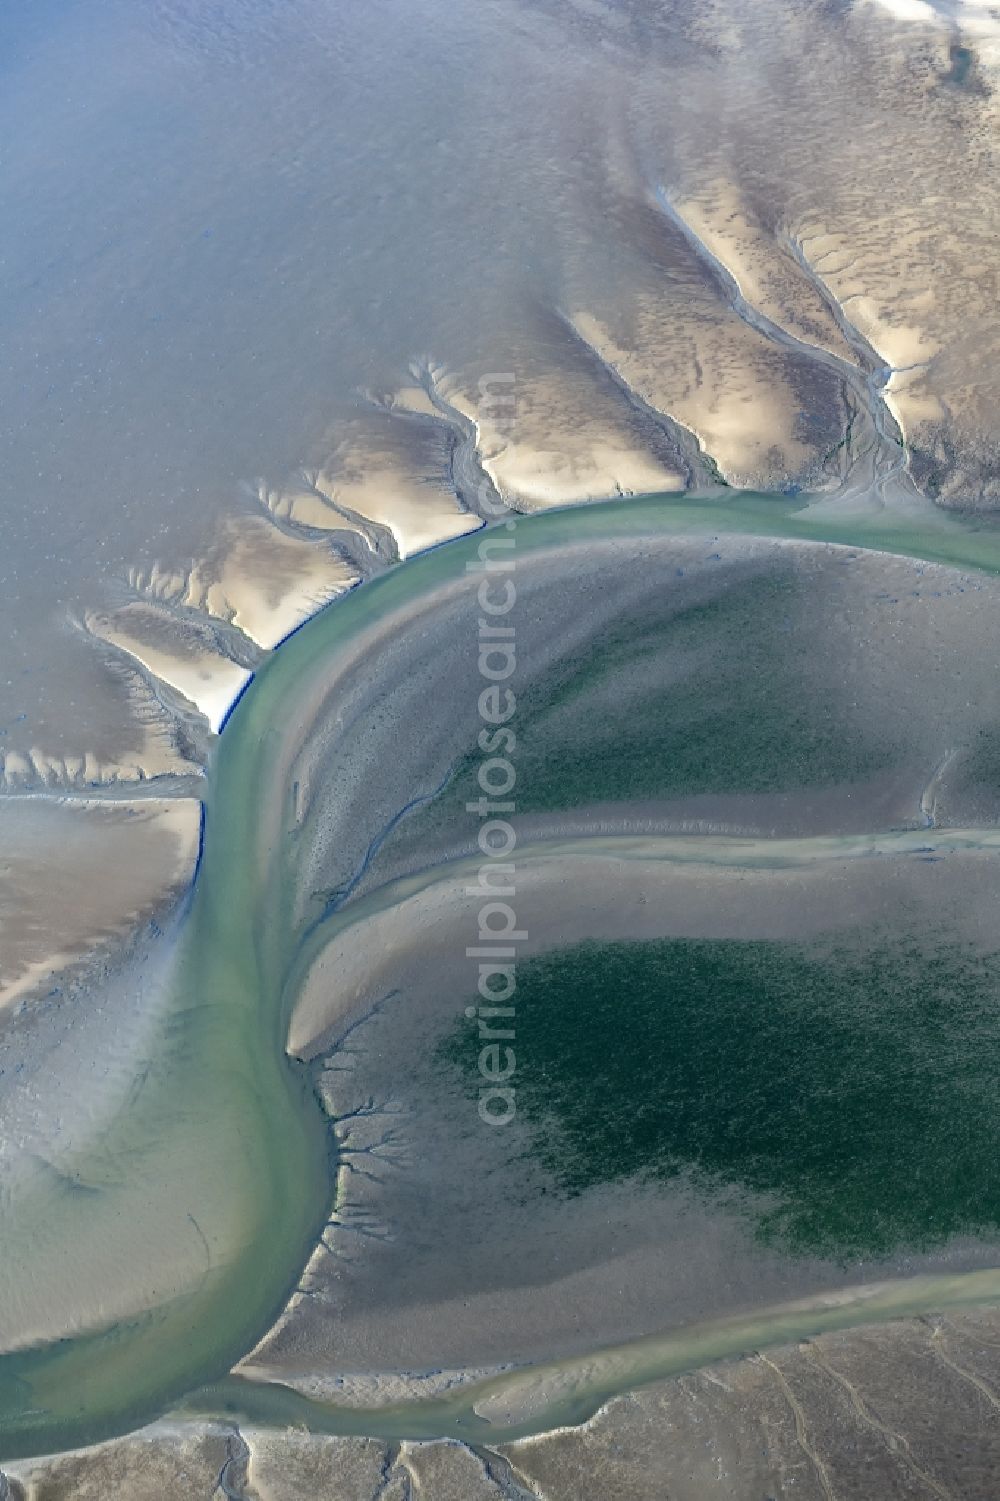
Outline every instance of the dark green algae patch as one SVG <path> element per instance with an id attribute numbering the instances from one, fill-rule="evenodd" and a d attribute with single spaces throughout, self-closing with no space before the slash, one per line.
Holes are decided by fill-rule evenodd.
<path id="1" fill-rule="evenodd" d="M 940 934 L 934 941 L 872 932 L 819 946 L 765 941 L 674 939 L 643 943 L 591 942 L 524 961 L 518 968 L 516 1006 L 517 1111 L 529 1131 L 529 1153 L 566 1195 L 625 1180 L 654 1185 L 686 1183 L 751 1216 L 758 1240 L 788 1252 L 845 1261 L 934 1248 L 957 1236 L 995 1238 L 1000 1232 L 1000 1167 L 997 1080 L 1000 1075 L 1000 954 L 978 954 Z M 478 1086 L 478 1035 L 466 1020 L 440 1046 L 441 1061 Z"/>

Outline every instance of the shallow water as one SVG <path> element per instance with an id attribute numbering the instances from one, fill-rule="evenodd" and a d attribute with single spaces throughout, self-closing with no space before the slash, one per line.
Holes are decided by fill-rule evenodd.
<path id="1" fill-rule="evenodd" d="M 524 548 L 649 533 L 822 538 L 1000 574 L 1000 530 L 923 507 L 901 472 L 952 505 L 998 505 L 993 429 L 1000 325 L 989 275 L 999 231 L 994 200 L 981 189 L 995 139 L 993 21 L 979 8 L 939 3 L 949 20 L 976 10 L 974 35 L 896 24 L 891 7 L 748 0 L 650 6 L 645 0 L 384 0 L 360 7 L 321 1 L 39 0 L 2 16 L 0 482 L 5 488 L 0 584 L 0 788 L 52 794 L 125 778 L 131 794 L 157 774 L 191 792 L 212 738 L 185 695 L 208 664 L 213 718 L 266 647 L 352 578 L 352 547 L 288 513 L 286 490 L 321 468 L 378 508 L 401 489 L 434 499 L 446 521 L 407 514 L 407 535 L 420 539 L 476 523 L 461 509 L 488 453 L 494 480 L 519 507 L 726 479 L 749 490 L 709 502 L 655 498 L 525 523 Z M 103 1050 L 103 1020 L 79 1055 L 119 1092 L 108 1124 L 108 1085 L 82 1081 L 72 1104 L 88 1126 L 69 1142 L 54 1116 L 52 1159 L 0 1187 L 0 1334 L 40 1308 L 62 1341 L 0 1357 L 0 1454 L 54 1449 L 130 1428 L 230 1369 L 285 1305 L 329 1209 L 333 1163 L 309 1074 L 283 1055 L 297 978 L 317 944 L 315 893 L 298 892 L 291 742 L 317 711 L 310 687 L 367 627 L 461 570 L 477 543 L 466 541 L 407 566 L 318 616 L 261 669 L 213 756 L 203 861 L 177 946 L 156 950 L 173 968 L 162 994 Z M 841 1310 L 774 1315 L 542 1374 L 539 1395 L 491 1388 L 481 1399 L 510 1432 L 587 1413 L 603 1394 L 681 1365 L 824 1326 L 998 1293 L 986 1276 L 909 1288 Z M 199 1400 L 350 1432 L 487 1432 L 463 1399 L 404 1412 L 344 1417 L 281 1391 L 224 1387 Z M 119 647 L 102 614 L 140 606 L 191 629 L 179 698 Z M 531 781 L 540 810 L 616 793 L 616 767 L 581 758 L 557 788 L 541 754 Z M 467 452 L 480 380 L 494 371 L 517 373 L 518 441 L 481 431 L 479 452 Z M 899 747 L 808 738 L 793 745 L 797 765 L 826 758 L 831 784 Z M 752 738 L 760 791 L 776 785 L 774 725 L 761 715 Z M 640 733 L 629 744 L 638 796 L 662 793 L 664 756 L 642 759 Z M 449 416 L 399 417 L 395 393 L 416 385 L 442 399 Z M 668 746 L 678 789 L 702 789 L 703 769 L 687 740 Z M 985 733 L 971 778 L 996 785 L 997 738 Z M 404 534 L 376 522 L 370 533 L 394 557 Z M 352 881 L 370 869 L 364 829 Z M 153 628 L 150 661 L 172 661 Z"/>
<path id="2" fill-rule="evenodd" d="M 611 1396 L 718 1361 L 835 1330 L 994 1301 L 1000 1296 L 1000 1273 L 992 1271 L 952 1277 L 915 1278 L 839 1298 L 807 1300 L 749 1317 L 720 1320 L 594 1352 L 584 1358 L 554 1362 L 489 1378 L 445 1397 L 374 1408 L 315 1401 L 290 1388 L 244 1381 L 235 1376 L 192 1395 L 181 1410 L 200 1415 L 219 1414 L 277 1429 L 298 1424 L 316 1433 L 419 1439 L 449 1436 L 472 1443 L 511 1440 L 587 1421 Z"/>
<path id="3" fill-rule="evenodd" d="M 892 401 L 909 414 L 927 485 L 977 504 L 986 462 L 969 436 L 989 402 L 997 310 L 983 279 L 963 272 L 996 243 L 992 199 L 976 190 L 991 123 L 989 96 L 952 83 L 951 34 L 904 27 L 879 8 L 735 0 L 699 7 L 578 0 L 523 4 L 393 0 L 359 8 L 315 0 L 224 0 L 208 12 L 186 0 L 45 1 L 6 8 L 0 52 L 4 293 L 0 374 L 0 481 L 7 494 L 0 576 L 0 754 L 35 758 L 57 783 L 87 754 L 109 774 L 178 768 L 178 752 L 150 746 L 134 712 L 159 713 L 143 682 L 122 681 L 123 658 L 76 628 L 88 614 L 141 597 L 151 571 L 188 581 L 194 563 L 217 575 L 234 542 L 225 525 L 263 524 L 257 481 L 279 488 L 304 464 L 396 484 L 448 483 L 453 434 L 431 459 L 411 424 L 398 432 L 377 402 L 434 369 L 467 397 L 489 371 L 515 371 L 523 399 L 506 482 L 514 495 L 536 466 L 569 500 L 667 485 L 701 442 L 737 483 L 836 480 L 849 416 L 841 387 L 852 355 L 823 296 L 869 299 L 872 376 L 945 348 L 932 373 L 900 376 Z M 772 326 L 788 325 L 794 350 L 745 328 L 693 230 L 677 226 L 677 201 L 696 204 L 701 236 L 735 224 L 733 243 L 712 242 L 740 270 Z M 796 272 L 783 236 L 829 238 L 819 290 Z M 952 403 L 948 440 L 963 450 L 953 463 L 931 459 L 938 388 Z M 258 593 L 276 585 L 265 530 L 253 538 Z M 896 175 L 891 205 L 870 170 L 873 138 Z M 953 205 L 927 233 L 926 204 Z M 847 245 L 853 269 L 837 270 L 837 247 Z M 295 587 L 287 558 L 279 584 Z"/>
<path id="4" fill-rule="evenodd" d="M 193 1387 L 224 1372 L 268 1326 L 292 1288 L 327 1213 L 332 1180 L 324 1119 L 303 1072 L 284 1058 L 283 1041 L 292 1000 L 287 981 L 319 938 L 296 906 L 295 790 L 287 780 L 294 749 L 319 707 L 317 685 L 362 633 L 446 581 L 463 579 L 478 538 L 449 545 L 402 566 L 324 611 L 287 642 L 265 666 L 231 717 L 213 767 L 200 872 L 180 944 L 169 1009 L 148 1081 L 118 1114 L 93 1161 L 115 1167 L 101 1194 L 31 1198 L 3 1205 L 5 1241 L 16 1250 L 38 1214 L 57 1215 L 55 1229 L 65 1228 L 62 1277 L 72 1278 L 80 1227 L 111 1236 L 121 1215 L 156 1226 L 156 1212 L 196 1224 L 211 1250 L 209 1260 L 175 1297 L 106 1331 L 0 1358 L 4 1455 L 50 1451 L 136 1425 Z M 519 523 L 519 546 L 532 556 L 590 539 L 704 532 L 705 508 L 654 499 L 551 514 Z M 953 523 L 926 536 L 897 522 L 890 540 L 909 555 L 931 550 L 994 569 L 1000 561 L 1000 540 Z M 712 505 L 713 533 L 813 531 L 813 522 L 792 516 L 788 503 L 752 497 Z"/>

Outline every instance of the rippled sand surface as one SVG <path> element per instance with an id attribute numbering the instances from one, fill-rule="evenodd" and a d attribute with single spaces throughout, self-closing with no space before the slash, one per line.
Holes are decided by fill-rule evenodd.
<path id="1" fill-rule="evenodd" d="M 200 811 L 194 799 L 167 799 L 55 802 L 37 797 L 0 800 L 0 927 L 4 943 L 0 960 L 0 1011 L 14 1007 L 23 996 L 45 992 L 58 997 L 70 967 L 81 968 L 148 921 L 168 915 L 192 879 L 198 850 Z M 95 881 L 95 865 L 103 872 Z"/>
<path id="2" fill-rule="evenodd" d="M 996 204 L 991 192 L 1000 42 L 986 5 L 717 0 L 698 6 L 590 0 L 442 8 L 436 0 L 335 13 L 321 0 L 217 8 L 211 17 L 177 0 L 136 9 L 112 2 L 96 18 L 59 0 L 8 19 L 4 202 L 8 241 L 0 473 L 9 491 L 0 611 L 8 670 L 0 684 L 0 757 L 7 786 L 191 774 L 255 655 L 368 568 L 477 526 L 483 485 L 524 508 L 715 483 L 836 491 L 846 473 L 878 478 L 876 426 L 927 497 L 950 506 L 991 509 L 998 499 L 994 422 L 1000 329 L 995 291 Z M 489 396 L 496 373 L 517 373 L 516 427 Z"/>
<path id="3" fill-rule="evenodd" d="M 653 1493 L 689 1501 L 756 1501 L 760 1495 L 789 1493 L 815 1501 L 853 1495 L 982 1497 L 990 1495 L 999 1458 L 994 1418 L 998 1379 L 996 1314 L 990 1311 L 959 1312 L 924 1320 L 907 1320 L 778 1347 L 743 1361 L 717 1363 L 610 1401 L 585 1425 L 510 1444 L 466 1444 L 440 1440 L 396 1443 L 365 1437 L 333 1437 L 233 1423 L 164 1422 L 124 1440 L 66 1456 L 12 1465 L 8 1481 L 10 1501 L 94 1501 L 116 1491 L 137 1501 L 156 1501 L 167 1492 L 182 1501 L 199 1501 L 220 1478 L 246 1501 L 374 1501 L 417 1494 L 439 1501 L 578 1501 L 589 1496 L 644 1501 Z"/>
<path id="4" fill-rule="evenodd" d="M 925 1432 L 971 1400 L 995 1416 L 989 1324 L 900 1324 L 717 1369 L 598 1406 L 610 1392 L 665 1374 L 634 1354 L 593 1366 L 584 1405 L 559 1405 L 578 1377 L 562 1370 L 523 1399 L 535 1425 L 588 1418 L 583 1428 L 492 1448 L 416 1441 L 523 1413 L 506 1368 L 709 1318 L 906 1274 L 989 1276 L 996 1252 L 980 1221 L 930 1246 L 899 1245 L 849 1273 L 831 1257 L 790 1265 L 727 1204 L 604 1181 L 566 1209 L 536 1162 L 508 1215 L 517 1175 L 463 1144 L 461 1088 L 442 1094 L 438 1050 L 464 981 L 452 962 L 469 903 L 451 879 L 471 853 L 461 802 L 473 705 L 470 599 L 429 589 L 370 629 L 256 724 L 254 787 L 215 848 L 211 898 L 244 922 L 239 952 L 211 961 L 206 896 L 197 951 L 207 993 L 178 991 L 173 962 L 204 840 L 199 805 L 233 704 L 309 617 L 427 549 L 472 547 L 480 527 L 554 510 L 552 552 L 524 577 L 531 684 L 521 821 L 538 956 L 564 939 L 782 941 L 878 912 L 892 930 L 946 920 L 978 954 L 989 953 L 999 782 L 996 699 L 1000 350 L 996 156 L 1000 21 L 980 0 L 496 0 L 333 6 L 326 0 L 83 5 L 47 0 L 4 20 L 0 482 L 7 488 L 0 579 L 0 1222 L 12 1230 L 0 1258 L 0 1349 L 18 1351 L 109 1327 L 123 1350 L 150 1309 L 157 1331 L 242 1264 L 274 1323 L 228 1385 L 201 1399 L 213 1421 L 161 1427 L 114 1446 L 0 1475 L 0 1498 L 202 1492 L 205 1474 L 227 1496 L 571 1496 L 597 1475 L 602 1495 L 713 1495 L 731 1474 L 780 1495 L 790 1475 L 821 1499 L 858 1492 L 855 1448 L 890 1493 L 988 1495 L 986 1444 L 960 1469 Z M 564 506 L 656 496 L 609 538 Z M 513 1219 L 520 1259 L 495 1286 L 485 1254 Z M 323 1130 L 309 1078 L 327 1110 L 341 1169 L 323 1203 Z M 285 1251 L 330 1215 L 296 1290 Z M 232 1275 L 225 1329 L 262 1334 Z M 21 1414 L 31 1379 L 3 1369 L 0 1409 Z M 162 1337 L 175 1398 L 187 1366 L 182 1340 Z M 564 668 L 594 652 L 593 671 L 569 703 Z M 629 654 L 633 642 L 656 641 L 669 674 Z M 283 1131 L 310 1141 L 283 1179 Z M 214 1370 L 200 1313 L 198 1380 Z M 65 1422 L 90 1431 L 55 1378 Z M 222 879 L 225 849 L 257 851 Z M 106 1411 L 123 1409 L 108 1360 Z M 260 1426 L 227 1421 L 245 1399 Z M 476 1408 L 460 1393 L 498 1379 Z"/>

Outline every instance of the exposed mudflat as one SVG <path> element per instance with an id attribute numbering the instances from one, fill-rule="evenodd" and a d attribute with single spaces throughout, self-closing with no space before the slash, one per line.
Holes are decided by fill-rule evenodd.
<path id="1" fill-rule="evenodd" d="M 181 1501 L 199 1501 L 214 1488 L 246 1501 L 397 1501 L 413 1494 L 444 1501 L 645 1501 L 652 1493 L 692 1501 L 751 1501 L 788 1492 L 814 1501 L 858 1495 L 942 1497 L 984 1501 L 993 1494 L 998 1454 L 996 1414 L 1000 1377 L 997 1315 L 973 1310 L 822 1336 L 805 1344 L 780 1346 L 746 1360 L 717 1363 L 613 1399 L 585 1424 L 507 1445 L 326 1436 L 223 1422 L 165 1422 L 122 1440 L 75 1454 L 6 1466 L 9 1498 L 22 1501 L 97 1501 L 111 1493 L 145 1501 L 169 1494 Z"/>
<path id="2" fill-rule="evenodd" d="M 200 808 L 193 799 L 78 800 L 61 802 L 31 797 L 0 800 L 0 929 L 4 935 L 0 959 L 0 1012 L 11 1009 L 25 996 L 59 996 L 72 971 L 93 966 L 102 953 L 113 952 L 147 922 L 170 914 L 193 878 L 199 844 Z"/>
<path id="3" fill-rule="evenodd" d="M 661 1181 L 616 1168 L 568 1194 L 556 1134 L 541 1154 L 530 1108 L 505 1134 L 484 1125 L 452 1044 L 476 984 L 465 950 L 477 907 L 469 753 L 480 719 L 478 563 L 507 527 L 439 551 L 353 595 L 300 632 L 262 671 L 226 733 L 209 805 L 201 876 L 177 946 L 161 943 L 163 978 L 150 968 L 145 1030 L 118 1031 L 109 1088 L 73 1097 L 95 1113 L 84 1132 L 64 1118 L 57 1070 L 32 1077 L 30 1121 L 50 1120 L 43 1159 L 29 1142 L 4 1211 L 12 1227 L 37 1229 L 7 1266 L 9 1376 L 40 1392 L 43 1431 L 99 1435 L 120 1404 L 156 1403 L 159 1352 L 170 1374 L 162 1397 L 223 1369 L 263 1331 L 296 1275 L 299 1288 L 244 1367 L 252 1382 L 205 1391 L 209 1412 L 248 1399 L 314 1425 L 374 1422 L 382 1433 L 536 1429 L 685 1364 L 841 1323 L 994 1296 L 995 1237 L 989 1215 L 918 1216 L 879 1236 L 860 1228 L 811 1245 L 760 1234 L 785 1189 L 722 1159 L 711 1182 L 692 1163 Z M 830 945 L 875 951 L 884 940 L 958 955 L 961 994 L 978 1007 L 990 983 L 995 845 L 991 575 L 823 542 L 676 532 L 670 509 L 638 503 L 517 523 L 520 858 L 518 895 L 530 917 L 525 962 L 586 940 L 798 946 L 802 962 L 829 966 Z M 61 1393 L 86 1345 L 25 1345 L 89 1332 L 108 1349 L 99 1419 L 71 1414 Z M 280 1065 L 285 1026 L 290 1052 L 309 1061 L 341 1165 L 324 1202 L 321 1119 L 300 1071 Z M 90 1282 L 53 1281 L 60 1265 L 91 1241 Z M 960 1060 L 946 1049 L 936 1090 L 959 1088 Z M 886 998 L 880 1027 L 903 1039 L 907 1016 Z M 254 1232 L 280 1200 L 282 1237 Z M 866 1289 L 893 1288 L 885 1308 Z M 859 992 L 863 1016 L 880 1002 Z M 973 631 L 983 654 L 963 650 Z"/>
<path id="4" fill-rule="evenodd" d="M 992 189 L 1000 24 L 979 0 L 542 0 L 453 7 L 415 0 L 333 14 L 324 0 L 218 8 L 43 5 L 12 18 L 2 65 L 7 246 L 0 466 L 10 497 L 0 566 L 0 1455 L 75 1445 L 143 1423 L 209 1381 L 186 1411 L 209 1414 L 0 1475 L 0 1497 L 987 1496 L 998 1400 L 991 1314 L 934 1311 L 998 1297 L 992 1139 L 997 829 L 1000 828 L 997 205 Z M 507 1132 L 482 1127 L 462 1032 L 475 989 L 481 539 L 516 556 L 517 903 L 525 909 L 526 996 L 575 987 L 578 1030 L 602 1056 L 518 1026 L 523 1108 Z M 834 1098 L 856 1128 L 868 1118 L 844 1075 L 878 1057 L 885 1133 L 867 1141 L 832 1117 L 792 1172 L 786 1135 L 766 1120 L 818 1121 Z M 698 1057 L 706 970 L 727 978 L 729 1039 L 701 1089 L 677 1059 Z M 675 1088 L 662 1089 L 585 975 L 616 973 Z M 768 1081 L 737 999 L 759 981 L 776 1032 Z M 662 1034 L 656 991 L 684 996 L 685 1044 Z M 836 1324 L 922 1312 L 930 1320 L 820 1334 Z M 981 1436 L 958 1440 L 958 1413 L 982 1410 Z"/>
<path id="5" fill-rule="evenodd" d="M 916 0 L 809 6 L 798 0 L 717 0 L 698 6 L 577 0 L 465 6 L 442 27 L 437 0 L 333 19 L 319 0 L 234 10 L 215 25 L 168 4 L 139 15 L 115 1 L 91 30 L 71 10 L 16 18 L 7 55 L 9 276 L 10 364 L 1 382 L 0 467 L 10 493 L 0 615 L 9 668 L 0 684 L 0 777 L 5 787 L 63 787 L 192 773 L 255 657 L 359 576 L 476 527 L 497 500 L 518 512 L 633 493 L 704 493 L 716 484 L 883 502 L 896 479 L 930 504 L 989 512 L 997 506 L 997 207 L 990 191 L 1000 36 L 988 6 Z M 40 120 L 25 103 L 40 96 L 62 101 Z"/>

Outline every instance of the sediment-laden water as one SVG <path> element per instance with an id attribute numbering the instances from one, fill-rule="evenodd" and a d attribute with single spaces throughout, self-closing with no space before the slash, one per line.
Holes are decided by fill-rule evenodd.
<path id="1" fill-rule="evenodd" d="M 200 869 L 177 943 L 167 1008 L 145 1077 L 107 1128 L 76 1153 L 74 1169 L 56 1188 L 31 1186 L 0 1207 L 5 1251 L 28 1268 L 32 1238 L 44 1227 L 44 1275 L 72 1278 L 80 1247 L 112 1244 L 124 1223 L 153 1238 L 190 1224 L 204 1250 L 199 1270 L 142 1311 L 53 1343 L 11 1352 L 0 1359 L 0 1451 L 7 1457 L 62 1448 L 131 1427 L 224 1374 L 267 1328 L 291 1292 L 329 1210 L 334 1172 L 327 1125 L 306 1070 L 285 1056 L 284 1043 L 294 996 L 287 983 L 321 939 L 316 902 L 302 895 L 303 790 L 290 775 L 315 726 L 338 705 L 338 675 L 383 632 L 462 589 L 480 540 L 473 536 L 407 563 L 326 610 L 286 642 L 262 670 L 232 715 L 212 770 Z M 942 559 L 966 570 L 1000 572 L 1000 536 L 934 516 L 923 531 L 905 520 L 840 529 L 785 500 L 749 496 L 704 504 L 648 499 L 518 521 L 518 556 L 534 570 L 572 547 L 578 554 L 611 542 L 641 547 L 670 537 L 715 539 L 748 534 L 835 540 L 849 547 L 879 547 L 905 556 Z M 588 1395 L 634 1381 L 679 1357 L 671 1336 L 658 1356 L 649 1342 L 597 1365 L 582 1385 Z M 985 1272 L 892 1292 L 887 1308 L 997 1295 L 996 1277 Z M 773 1315 L 777 1334 L 884 1314 L 881 1302 L 869 1294 L 849 1307 Z M 768 1320 L 756 1318 L 752 1330 L 704 1335 L 713 1354 L 770 1338 Z M 426 1424 L 448 1427 L 464 1412 L 458 1398 L 427 1409 Z M 562 1397 L 547 1396 L 530 1420 L 541 1423 L 568 1409 Z M 397 1417 L 400 1431 L 425 1431 L 417 1411 Z M 263 1408 L 287 1400 L 257 1392 L 249 1400 Z"/>

